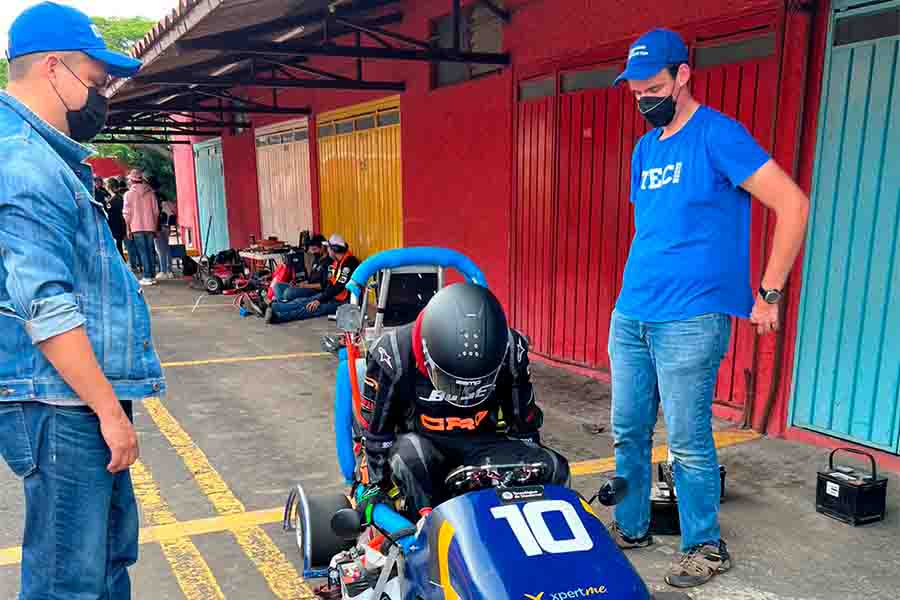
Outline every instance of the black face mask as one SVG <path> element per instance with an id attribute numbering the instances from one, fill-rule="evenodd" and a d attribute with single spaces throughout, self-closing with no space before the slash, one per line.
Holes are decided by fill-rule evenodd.
<path id="1" fill-rule="evenodd" d="M 659 97 L 643 97 L 638 100 L 639 110 L 646 120 L 655 128 L 665 127 L 671 123 L 675 116 L 676 108 L 674 97 L 672 95 L 661 98 Z"/>
<path id="2" fill-rule="evenodd" d="M 67 110 L 66 118 L 69 129 L 69 137 L 78 142 L 86 142 L 94 138 L 105 126 L 108 110 L 108 99 L 101 95 L 99 89 L 94 86 L 87 86 L 64 62 L 60 61 L 65 67 L 88 91 L 88 95 L 85 105 L 77 110 L 71 110 L 54 85 L 53 88 Z"/>
<path id="3" fill-rule="evenodd" d="M 677 89 L 678 95 L 673 87 L 673 92 L 669 96 L 663 97 L 643 97 L 638 100 L 639 111 L 652 126 L 656 128 L 668 126 L 673 121 L 676 111 L 676 105 L 677 97 L 680 93 L 681 89 Z"/>

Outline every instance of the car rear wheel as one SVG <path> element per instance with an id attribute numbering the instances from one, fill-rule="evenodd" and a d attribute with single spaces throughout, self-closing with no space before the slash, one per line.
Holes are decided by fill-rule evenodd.
<path id="1" fill-rule="evenodd" d="M 301 485 L 297 485 L 298 497 L 293 521 L 298 549 L 303 557 L 306 568 L 311 569 L 327 568 L 335 555 L 352 547 L 356 542 L 355 538 L 350 539 L 340 537 L 332 531 L 331 522 L 333 516 L 339 509 L 352 508 L 349 499 L 343 494 L 326 494 L 315 496 L 306 494 Z"/>

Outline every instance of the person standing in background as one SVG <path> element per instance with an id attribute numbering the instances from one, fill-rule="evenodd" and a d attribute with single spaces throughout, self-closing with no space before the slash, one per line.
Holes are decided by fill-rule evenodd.
<path id="1" fill-rule="evenodd" d="M 160 181 L 154 176 L 149 176 L 146 181 L 157 197 L 159 208 L 159 226 L 155 240 L 156 251 L 159 259 L 160 271 L 156 276 L 156 280 L 170 279 L 174 277 L 171 270 L 171 257 L 169 243 L 171 232 L 171 225 L 177 215 L 177 206 L 160 192 Z"/>
<path id="2" fill-rule="evenodd" d="M 110 196 L 110 192 L 106 188 L 103 178 L 99 176 L 95 176 L 94 181 L 94 194 L 95 200 L 103 206 L 106 207 Z"/>
<path id="3" fill-rule="evenodd" d="M 155 193 L 145 181 L 143 172 L 136 169 L 130 172 L 128 177 L 131 187 L 124 197 L 123 214 L 129 233 L 132 237 L 141 261 L 143 270 L 140 282 L 142 286 L 155 285 L 156 265 L 154 242 L 158 229 L 159 206 Z"/>
<path id="4" fill-rule="evenodd" d="M 107 203 L 107 219 L 109 226 L 117 247 L 121 255 L 125 257 L 123 242 L 126 237 L 126 226 L 123 214 L 124 195 L 125 187 L 123 183 L 117 179 L 113 178 L 109 181 L 111 196 Z"/>

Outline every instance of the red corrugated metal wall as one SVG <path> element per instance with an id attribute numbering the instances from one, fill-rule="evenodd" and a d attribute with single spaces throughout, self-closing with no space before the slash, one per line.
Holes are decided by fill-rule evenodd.
<path id="1" fill-rule="evenodd" d="M 532 337 L 532 350 L 553 360 L 594 368 L 609 368 L 607 349 L 609 324 L 634 231 L 633 211 L 629 201 L 631 156 L 635 142 L 648 128 L 626 86 L 556 95 L 517 103 L 513 245 L 514 324 Z M 695 70 L 692 90 L 699 101 L 741 120 L 767 150 L 772 151 L 778 68 L 777 53 L 759 59 Z M 730 351 L 723 362 L 716 392 L 717 401 L 740 411 L 745 403 L 753 361 L 755 333 L 745 320 L 735 320 Z M 733 41 L 723 36 L 732 27 L 740 30 L 753 29 L 751 36 L 759 36 L 774 28 L 776 14 L 772 11 L 747 22 L 718 24 L 714 30 L 695 33 L 689 38 L 697 44 L 701 33 L 714 38 L 716 46 Z M 765 210 L 754 201 L 751 230 L 752 280 L 758 282 L 761 272 Z"/>
<path id="2" fill-rule="evenodd" d="M 222 137 L 225 186 L 227 200 L 229 239 L 231 246 L 235 248 L 243 248 L 249 245 L 251 234 L 259 239 L 261 229 L 255 149 L 255 137 L 253 129 L 239 135 Z"/>
<path id="3" fill-rule="evenodd" d="M 552 343 L 552 320 L 541 316 L 552 314 L 551 307 L 556 298 L 555 281 L 555 248 L 557 240 L 553 232 L 556 212 L 554 185 L 554 143 L 556 132 L 556 103 L 552 97 L 521 103 L 517 115 L 517 143 L 515 147 L 515 198 L 513 204 L 513 266 L 511 274 L 513 320 L 516 326 L 530 335 L 532 351 L 550 355 Z"/>
<path id="4" fill-rule="evenodd" d="M 775 98 L 778 70 L 777 62 L 774 56 L 762 61 L 750 61 L 696 73 L 693 88 L 695 96 L 699 101 L 740 120 L 767 151 L 771 152 L 773 148 Z M 757 335 L 748 321 L 734 318 L 730 349 L 722 364 L 716 389 L 716 400 L 743 409 L 750 384 L 748 377 L 752 376 L 754 344 Z M 765 208 L 755 200 L 752 204 L 751 227 L 751 281 L 760 281 L 762 276 L 762 245 L 764 236 Z"/>

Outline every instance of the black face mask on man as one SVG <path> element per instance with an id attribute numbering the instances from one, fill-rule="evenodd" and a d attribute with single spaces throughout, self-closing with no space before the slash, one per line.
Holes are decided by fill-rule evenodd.
<path id="1" fill-rule="evenodd" d="M 668 126 L 673 121 L 676 111 L 676 95 L 673 87 L 673 93 L 665 97 L 651 96 L 642 97 L 638 100 L 639 110 L 642 115 L 652 126 L 656 128 Z"/>
<path id="2" fill-rule="evenodd" d="M 83 107 L 73 111 L 65 101 L 52 83 L 54 90 L 66 109 L 66 119 L 69 129 L 69 137 L 78 142 L 86 142 L 94 138 L 105 127 L 108 111 L 108 99 L 104 97 L 96 86 L 88 86 L 62 61 L 60 61 L 63 65 L 88 91 L 87 99 Z"/>

